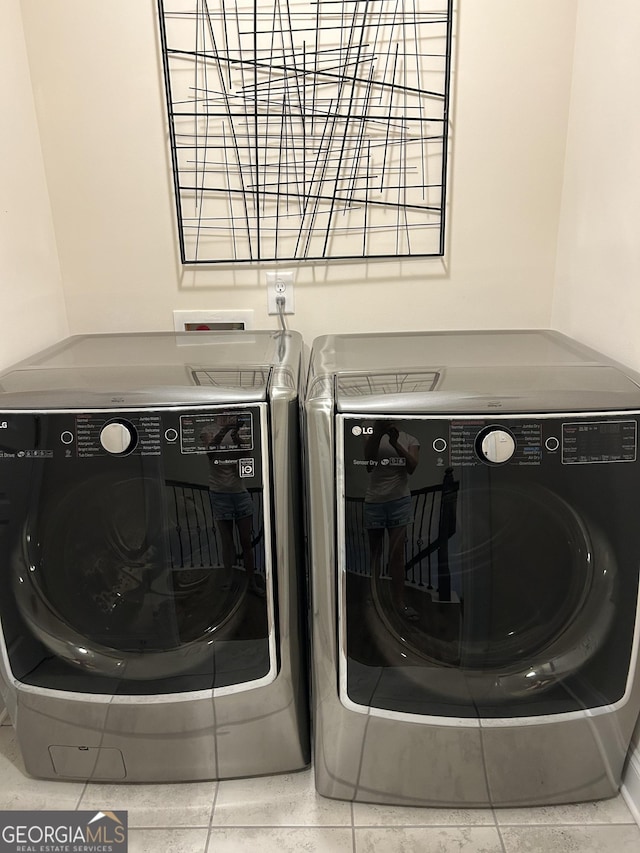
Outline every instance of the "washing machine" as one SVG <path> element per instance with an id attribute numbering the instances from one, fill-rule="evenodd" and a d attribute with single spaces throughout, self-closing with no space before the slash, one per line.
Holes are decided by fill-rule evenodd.
<path id="1" fill-rule="evenodd" d="M 640 704 L 638 657 L 638 584 L 640 561 L 638 422 L 640 399 L 638 376 L 565 336 L 546 330 L 324 336 L 314 341 L 305 407 L 311 557 L 316 781 L 320 794 L 346 800 L 414 806 L 523 806 L 582 801 L 615 796 Z"/>
<path id="2" fill-rule="evenodd" d="M 300 520 L 299 390 L 302 343 L 297 332 L 228 331 L 75 336 L 0 375 L 0 688 L 15 729 L 27 772 L 37 777 L 131 782 L 212 779 L 297 770 L 309 763 L 308 692 L 306 681 L 304 565 Z"/>

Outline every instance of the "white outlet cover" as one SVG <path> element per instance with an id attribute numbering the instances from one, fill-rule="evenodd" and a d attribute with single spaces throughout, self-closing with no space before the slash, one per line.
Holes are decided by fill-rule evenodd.
<path id="1" fill-rule="evenodd" d="M 266 273 L 267 291 L 267 312 L 270 316 L 279 314 L 279 309 L 276 302 L 276 296 L 282 294 L 285 298 L 285 306 L 282 314 L 295 314 L 294 274 L 290 271 L 277 271 Z M 283 288 L 276 293 L 276 284 L 278 281 L 282 282 Z"/>

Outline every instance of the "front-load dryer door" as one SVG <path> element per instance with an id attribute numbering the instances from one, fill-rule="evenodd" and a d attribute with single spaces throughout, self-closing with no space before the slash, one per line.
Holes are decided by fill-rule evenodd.
<path id="1" fill-rule="evenodd" d="M 640 462 L 637 457 L 638 413 L 540 417 L 375 417 L 341 415 L 337 416 L 338 548 L 338 598 L 341 699 L 348 707 L 461 719 L 561 714 L 623 702 L 627 692 L 636 621 L 640 535 L 636 506 L 640 482 Z"/>
<path id="2" fill-rule="evenodd" d="M 9 424 L 0 436 L 0 476 L 2 499 L 0 603 L 6 665 L 15 680 L 38 687 L 96 693 L 154 694 L 203 690 L 236 691 L 266 683 L 275 677 L 277 661 L 274 619 L 266 405 L 251 405 L 171 410 L 37 414 L 13 413 L 1 417 Z"/>

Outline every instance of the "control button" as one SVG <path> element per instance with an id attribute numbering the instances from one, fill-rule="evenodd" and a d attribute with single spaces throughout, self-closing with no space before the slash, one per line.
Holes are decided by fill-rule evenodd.
<path id="1" fill-rule="evenodd" d="M 165 431 L 165 439 L 170 442 L 174 442 L 178 439 L 178 434 L 177 430 L 173 428 L 170 428 Z"/>
<path id="2" fill-rule="evenodd" d="M 557 450 L 559 447 L 559 443 L 560 443 L 558 438 L 554 436 L 555 437 L 549 437 L 545 442 L 545 446 L 547 450 L 552 452 Z"/>
<path id="3" fill-rule="evenodd" d="M 74 436 L 72 432 L 68 431 L 62 431 L 60 438 L 61 442 L 66 445 L 72 444 L 74 440 Z"/>
<path id="4" fill-rule="evenodd" d="M 443 438 L 436 438 L 433 442 L 433 447 L 434 451 L 440 453 L 446 450 L 447 446 L 447 441 Z"/>
<path id="5" fill-rule="evenodd" d="M 514 454 L 516 447 L 515 440 L 510 432 L 506 430 L 498 428 L 492 428 L 483 435 L 482 432 L 479 437 L 480 443 L 478 449 L 479 454 L 484 460 L 494 464 L 500 464 L 508 461 Z"/>
<path id="6" fill-rule="evenodd" d="M 120 455 L 128 453 L 135 446 L 136 440 L 135 430 L 133 425 L 124 422 L 114 421 L 104 426 L 100 433 L 100 443 L 107 452 L 114 455 Z"/>

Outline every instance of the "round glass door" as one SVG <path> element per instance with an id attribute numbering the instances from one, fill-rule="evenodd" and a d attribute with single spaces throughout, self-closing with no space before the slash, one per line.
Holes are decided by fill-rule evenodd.
<path id="1" fill-rule="evenodd" d="M 224 571 L 211 538 L 216 536 L 207 510 L 208 495 L 197 505 L 194 500 L 172 499 L 160 480 L 141 477 L 123 479 L 105 474 L 79 484 L 58 496 L 56 502 L 43 504 L 27 522 L 23 543 L 24 559 L 19 561 L 13 585 L 20 613 L 36 637 L 60 659 L 94 673 L 132 680 L 149 680 L 167 678 L 195 668 L 211 667 L 213 641 L 229 634 L 240 617 L 240 606 L 247 592 L 245 573 Z M 189 527 L 189 537 L 182 534 Z"/>
<path id="2" fill-rule="evenodd" d="M 393 600 L 391 576 L 380 573 L 371 578 L 375 614 L 393 638 L 389 661 L 402 657 L 408 662 L 433 664 L 466 672 L 472 683 L 489 685 L 494 699 L 512 698 L 515 694 L 547 690 L 598 650 L 610 626 L 612 611 L 607 605 L 615 582 L 615 566 L 606 545 L 591 524 L 588 529 L 577 513 L 554 493 L 541 487 L 522 488 L 471 488 L 458 495 L 457 533 L 436 550 L 430 586 L 405 586 L 405 608 L 399 609 Z M 443 691 L 458 691 L 459 679 L 437 681 Z"/>

